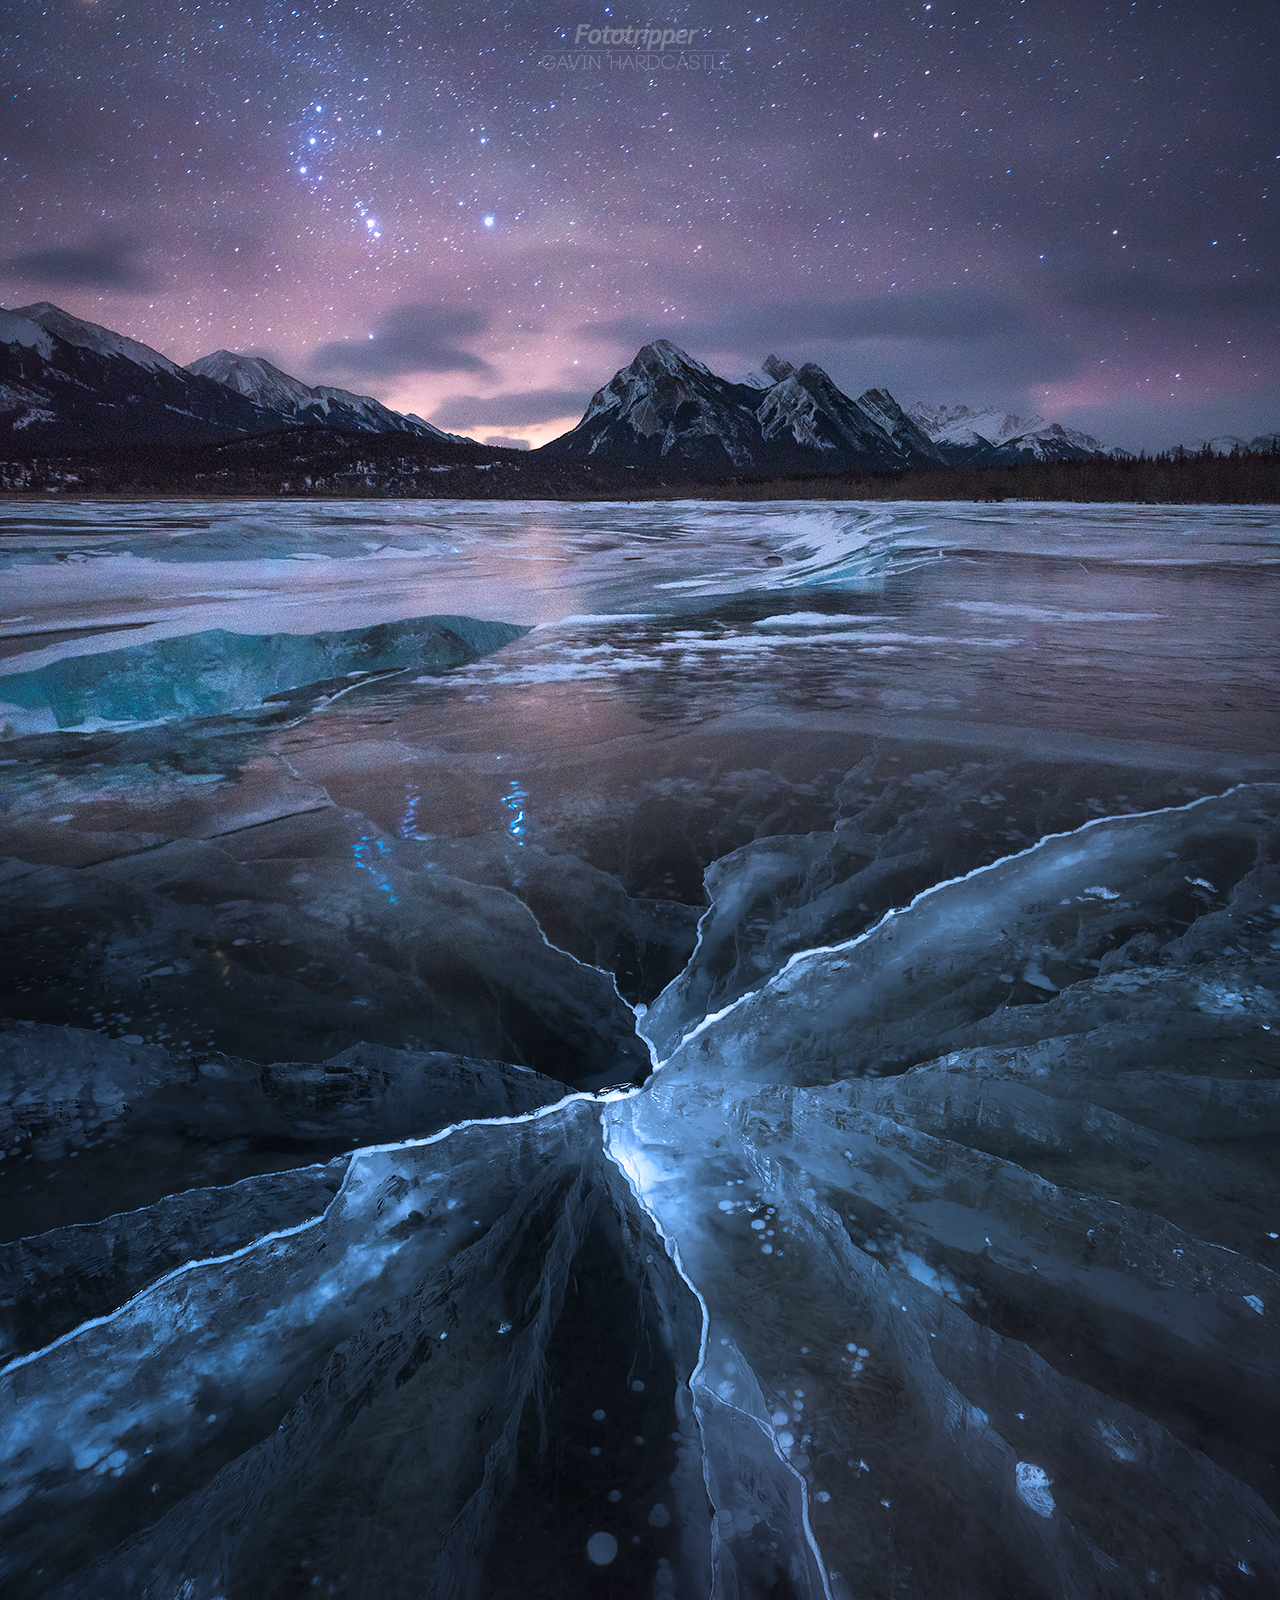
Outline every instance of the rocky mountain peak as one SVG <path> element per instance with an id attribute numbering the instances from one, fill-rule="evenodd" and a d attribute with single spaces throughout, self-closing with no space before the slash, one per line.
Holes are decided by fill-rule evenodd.
<path id="1" fill-rule="evenodd" d="M 679 377 L 691 374 L 709 378 L 714 376 L 707 367 L 671 341 L 664 339 L 658 339 L 642 347 L 626 371 L 631 375 L 656 377 L 660 375 Z"/>

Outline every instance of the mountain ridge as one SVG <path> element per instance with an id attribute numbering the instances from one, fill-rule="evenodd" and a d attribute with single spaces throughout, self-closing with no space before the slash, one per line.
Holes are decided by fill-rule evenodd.
<path id="1" fill-rule="evenodd" d="M 885 390 L 870 390 L 858 401 L 843 393 L 823 369 L 812 362 L 798 368 L 772 354 L 748 381 L 736 382 L 722 377 L 667 339 L 658 339 L 642 347 L 633 360 L 592 396 L 581 422 L 540 449 L 554 458 L 748 472 L 838 471 L 853 468 L 890 471 L 925 461 L 942 461 L 941 454 Z"/>
<path id="2" fill-rule="evenodd" d="M 261 357 L 248 357 L 221 348 L 186 365 L 185 371 L 210 378 L 301 425 L 349 428 L 361 432 L 402 432 L 453 442 L 464 442 L 463 436 L 445 432 L 418 416 L 393 411 L 374 398 L 329 386 L 310 386 Z"/>
<path id="3" fill-rule="evenodd" d="M 0 439 L 25 454 L 209 443 L 271 434 L 282 429 L 319 429 L 347 433 L 398 433 L 453 446 L 475 444 L 415 416 L 396 413 L 372 398 L 333 388 L 314 388 L 262 360 L 219 351 L 183 367 L 144 344 L 43 301 L 19 308 L 0 308 Z"/>
<path id="4" fill-rule="evenodd" d="M 991 466 L 1129 458 L 1085 432 L 992 406 L 916 402 L 906 409 L 884 388 L 870 388 L 854 399 L 813 361 L 798 367 L 774 354 L 740 380 L 726 379 L 666 338 L 650 342 L 592 396 L 579 423 L 527 456 L 577 470 L 645 475 L 667 481 L 754 480 L 896 473 L 931 466 Z M 478 442 L 349 390 L 307 384 L 264 359 L 219 349 L 182 367 L 146 345 L 42 301 L 0 311 L 0 447 L 22 457 L 111 449 L 217 444 L 282 436 L 323 435 L 358 438 L 382 435 L 446 451 L 433 470 L 442 470 L 452 451 L 482 449 Z M 1207 442 L 1210 450 L 1270 448 L 1274 434 L 1250 443 L 1226 435 Z"/>
<path id="5" fill-rule="evenodd" d="M 1114 453 L 1092 435 L 1049 422 L 1037 414 L 1029 418 L 992 406 L 976 409 L 966 404 L 928 404 L 917 400 L 906 414 L 932 441 L 948 464 L 988 461 L 992 463 L 1023 460 L 1076 460 Z"/>

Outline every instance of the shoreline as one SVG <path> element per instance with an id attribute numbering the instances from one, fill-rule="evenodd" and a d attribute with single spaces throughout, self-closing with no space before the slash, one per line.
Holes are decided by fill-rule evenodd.
<path id="1" fill-rule="evenodd" d="M 360 440 L 332 435 L 288 442 L 288 449 L 257 447 L 262 454 L 254 461 L 211 455 L 220 449 L 106 456 L 98 452 L 0 461 L 0 501 L 43 500 L 50 496 L 107 502 L 126 500 L 386 500 L 650 503 L 667 501 L 740 502 L 796 501 L 1117 504 L 1249 506 L 1280 504 L 1280 450 L 1220 456 L 1208 454 L 920 467 L 897 473 L 845 473 L 816 476 L 732 477 L 677 463 L 670 468 L 539 459 L 526 452 L 471 447 L 468 460 L 440 464 L 439 450 L 415 451 L 384 435 Z M 308 455 L 296 454 L 299 444 L 311 446 Z"/>

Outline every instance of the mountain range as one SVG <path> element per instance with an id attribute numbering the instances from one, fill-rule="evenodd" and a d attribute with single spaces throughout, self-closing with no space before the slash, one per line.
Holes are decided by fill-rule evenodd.
<path id="1" fill-rule="evenodd" d="M 941 457 L 930 441 L 884 391 L 870 391 L 857 402 L 844 395 L 821 368 L 809 363 L 798 369 L 774 356 L 744 382 L 733 382 L 721 377 L 669 341 L 661 339 L 647 345 L 592 398 L 579 425 L 542 448 L 550 456 L 640 467 L 659 464 L 746 473 L 836 472 L 850 466 L 887 470 Z"/>
<path id="2" fill-rule="evenodd" d="M 42 302 L 0 312 L 0 442 L 23 455 L 103 448 L 204 443 L 286 429 L 320 427 L 360 433 L 399 433 L 454 443 L 462 441 L 418 417 L 397 414 L 374 399 L 333 388 L 312 388 L 262 360 L 218 351 L 184 368 L 139 342 Z"/>
<path id="3" fill-rule="evenodd" d="M 290 423 L 302 426 L 324 426 L 362 432 L 400 432 L 456 442 L 471 442 L 456 434 L 445 433 L 417 415 L 396 413 L 374 398 L 327 386 L 313 387 L 287 374 L 263 358 L 246 357 L 222 349 L 189 364 L 185 370 L 194 375 L 210 378 L 241 394 L 258 405 L 276 411 Z"/>
<path id="4" fill-rule="evenodd" d="M 1022 417 L 999 409 L 917 403 L 905 410 L 885 389 L 872 388 L 853 399 L 812 361 L 797 367 L 773 354 L 739 381 L 721 377 L 669 340 L 648 343 L 591 398 L 580 423 L 529 455 L 559 469 L 695 480 L 829 476 L 852 472 L 895 473 L 910 467 L 1097 459 L 1112 454 L 1095 437 L 1037 417 Z M 294 436 L 331 458 L 335 435 L 378 435 L 429 446 L 433 461 L 469 463 L 482 446 L 412 414 L 399 414 L 375 399 L 333 387 L 308 385 L 265 360 L 220 349 L 183 367 L 139 342 L 42 302 L 0 312 L 0 451 L 22 457 L 144 447 L 221 445 Z"/>

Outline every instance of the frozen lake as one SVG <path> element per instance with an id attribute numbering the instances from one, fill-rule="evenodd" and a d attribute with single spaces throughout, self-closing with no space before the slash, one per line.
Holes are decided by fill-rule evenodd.
<path id="1" fill-rule="evenodd" d="M 1280 1586 L 1280 1342 L 1280 745 L 1280 522 L 1271 508 L 953 504 L 81 503 L 62 499 L 0 506 L 4 1016 L 0 1108 L 6 1481 L 0 1572 L 13 1595 L 629 1597 L 1256 1594 Z"/>

